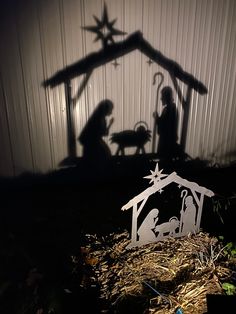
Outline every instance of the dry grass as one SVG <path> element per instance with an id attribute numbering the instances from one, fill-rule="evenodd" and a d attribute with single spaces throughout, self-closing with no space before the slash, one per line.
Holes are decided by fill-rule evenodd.
<path id="1" fill-rule="evenodd" d="M 145 303 L 144 311 L 139 313 L 153 313 L 157 314 L 174 313 L 179 306 L 183 310 L 185 314 L 201 314 L 207 311 L 206 304 L 206 294 L 222 294 L 222 288 L 220 282 L 230 277 L 231 273 L 230 269 L 226 267 L 222 244 L 207 234 L 202 232 L 196 235 L 191 235 L 176 239 L 170 238 L 163 241 L 127 250 L 126 247 L 130 242 L 128 232 L 120 234 L 112 234 L 108 237 L 99 239 L 94 236 L 86 248 L 87 252 L 87 263 L 91 265 L 96 273 L 97 279 L 101 287 L 101 298 L 107 305 L 107 309 L 113 309 L 113 313 L 122 313 L 122 302 L 125 304 L 130 301 L 133 306 L 136 301 Z"/>

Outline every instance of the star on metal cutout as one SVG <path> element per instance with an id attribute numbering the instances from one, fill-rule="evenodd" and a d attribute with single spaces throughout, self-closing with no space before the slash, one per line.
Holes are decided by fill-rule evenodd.
<path id="1" fill-rule="evenodd" d="M 167 176 L 169 175 L 163 174 L 162 173 L 163 169 L 161 170 L 159 170 L 159 168 L 158 163 L 157 163 L 154 171 L 150 170 L 151 173 L 152 174 L 144 177 L 146 179 L 151 179 L 149 183 L 150 185 L 153 181 L 153 185 L 154 184 L 160 181 L 161 179 L 162 178 Z"/>
<path id="2" fill-rule="evenodd" d="M 109 21 L 106 4 L 104 4 L 104 8 L 101 20 L 99 20 L 94 14 L 93 17 L 97 25 L 95 26 L 89 26 L 81 27 L 84 29 L 92 32 L 96 34 L 97 35 L 94 41 L 97 42 L 95 41 L 101 40 L 104 49 L 110 43 L 114 43 L 114 41 L 113 36 L 122 35 L 127 34 L 127 33 L 114 28 L 113 26 L 116 22 L 117 18 L 111 21 Z"/>

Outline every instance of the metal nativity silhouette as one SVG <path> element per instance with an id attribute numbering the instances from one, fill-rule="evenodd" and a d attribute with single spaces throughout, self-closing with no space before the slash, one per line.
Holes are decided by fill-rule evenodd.
<path id="1" fill-rule="evenodd" d="M 203 206 L 204 196 L 212 197 L 215 194 L 210 190 L 198 185 L 197 183 L 191 182 L 178 176 L 175 171 L 168 175 L 161 172 L 164 170 L 160 170 L 157 162 L 154 172 L 151 169 L 151 175 L 143 177 L 150 180 L 151 186 L 133 198 L 126 204 L 122 208 L 123 211 L 131 208 L 133 209 L 132 216 L 132 222 L 131 243 L 127 246 L 129 248 L 159 241 L 169 237 L 178 237 L 187 235 L 190 233 L 199 233 Z M 169 184 L 175 184 L 179 190 L 179 196 L 181 199 L 181 207 L 177 211 L 177 215 L 169 217 L 167 221 L 159 223 L 159 215 L 162 213 L 158 206 L 150 209 L 139 225 L 138 224 L 138 219 L 146 204 L 150 196 L 156 193 L 162 194 Z"/>

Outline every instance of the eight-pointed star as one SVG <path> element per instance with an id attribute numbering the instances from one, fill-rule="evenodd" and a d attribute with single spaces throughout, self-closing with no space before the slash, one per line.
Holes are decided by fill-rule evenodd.
<path id="1" fill-rule="evenodd" d="M 143 178 L 150 179 L 152 180 L 149 182 L 151 185 L 152 181 L 154 184 L 159 181 L 160 181 L 162 177 L 166 177 L 167 176 L 166 174 L 162 174 L 163 169 L 159 171 L 159 168 L 158 163 L 157 163 L 154 171 L 150 170 L 151 171 L 151 175 L 147 176 L 146 176 Z"/>
<path id="2" fill-rule="evenodd" d="M 113 36 L 126 34 L 126 32 L 121 31 L 114 28 L 113 25 L 115 24 L 116 20 L 116 19 L 109 21 L 106 5 L 105 4 L 102 17 L 100 21 L 94 14 L 93 16 L 97 24 L 96 26 L 89 26 L 83 27 L 83 29 L 96 33 L 97 35 L 94 41 L 102 40 L 103 48 L 105 48 L 108 44 L 109 42 L 114 44 Z"/>

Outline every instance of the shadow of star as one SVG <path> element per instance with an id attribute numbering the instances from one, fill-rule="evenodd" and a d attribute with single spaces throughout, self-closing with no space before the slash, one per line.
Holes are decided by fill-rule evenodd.
<path id="1" fill-rule="evenodd" d="M 105 3 L 101 20 L 99 20 L 94 14 L 93 17 L 97 25 L 93 26 L 89 26 L 81 27 L 84 29 L 94 33 L 98 36 L 94 39 L 95 42 L 99 40 L 101 40 L 104 48 L 108 45 L 109 42 L 114 44 L 114 41 L 113 36 L 122 35 L 124 35 L 128 33 L 119 30 L 113 27 L 113 26 L 116 22 L 117 18 L 111 21 L 109 21 L 106 4 Z"/>

